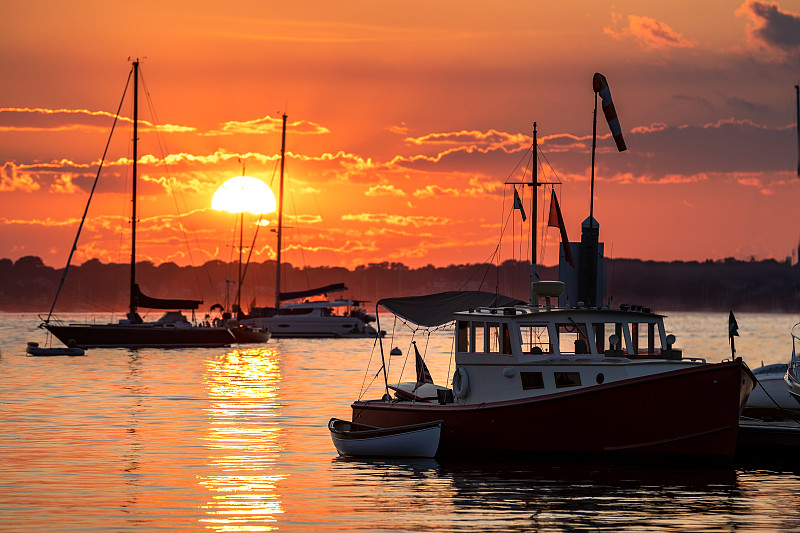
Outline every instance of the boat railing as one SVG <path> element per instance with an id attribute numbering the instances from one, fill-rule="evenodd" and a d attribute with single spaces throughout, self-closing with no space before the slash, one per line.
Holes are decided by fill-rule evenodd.
<path id="1" fill-rule="evenodd" d="M 63 326 L 66 325 L 57 315 L 53 314 L 42 313 L 37 315 L 39 319 L 40 319 L 42 323 L 40 327 L 47 323 L 54 323 L 59 326 Z"/>
<path id="2" fill-rule="evenodd" d="M 685 361 L 698 362 L 704 364 L 708 363 L 707 362 L 705 358 L 697 357 L 683 357 L 682 359 Z"/>
<path id="3" fill-rule="evenodd" d="M 797 374 L 798 366 L 800 366 L 800 362 L 797 356 L 798 349 L 798 345 L 800 342 L 800 322 L 793 325 L 790 331 L 792 338 L 792 355 L 790 363 L 790 368 L 792 372 L 796 376 Z"/>

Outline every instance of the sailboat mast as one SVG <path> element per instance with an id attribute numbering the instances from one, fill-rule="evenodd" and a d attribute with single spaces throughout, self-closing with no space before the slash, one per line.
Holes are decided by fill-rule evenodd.
<path id="1" fill-rule="evenodd" d="M 797 128 L 798 150 L 798 167 L 797 172 L 800 177 L 800 85 L 795 85 L 796 97 Z"/>
<path id="2" fill-rule="evenodd" d="M 531 255 L 532 259 L 530 268 L 529 301 L 532 306 L 536 306 L 535 296 L 533 290 L 533 283 L 538 281 L 537 262 L 537 223 L 538 183 L 538 147 L 536 121 L 533 125 L 532 158 L 532 197 L 531 230 Z"/>
<path id="3" fill-rule="evenodd" d="M 285 153 L 286 135 L 286 129 L 287 115 L 283 113 L 282 120 L 282 134 L 281 157 L 279 189 L 278 214 L 277 245 L 276 272 L 275 307 L 277 310 L 280 306 L 280 289 L 281 285 L 280 281 L 281 267 L 281 249 L 282 227 L 283 198 L 284 184 Z"/>
<path id="4" fill-rule="evenodd" d="M 243 240 L 243 221 L 244 211 L 240 211 L 240 222 L 239 243 L 238 266 L 238 278 L 237 289 L 236 302 L 235 304 L 237 312 L 241 310 L 241 302 L 242 274 L 242 262 Z"/>
<path id="5" fill-rule="evenodd" d="M 133 62 L 134 78 L 133 119 L 132 177 L 132 203 L 131 226 L 131 252 L 130 275 L 130 299 L 129 310 L 132 317 L 137 312 L 136 275 L 135 263 L 136 259 L 136 234 L 137 212 L 137 171 L 138 149 L 138 71 L 139 63 L 137 59 Z"/>
<path id="6" fill-rule="evenodd" d="M 594 193 L 595 171 L 596 138 L 597 110 L 598 93 L 595 91 L 595 99 L 593 115 L 593 128 L 592 141 L 591 164 L 590 197 L 590 211 L 589 218 L 590 228 L 593 227 L 593 207 Z"/>

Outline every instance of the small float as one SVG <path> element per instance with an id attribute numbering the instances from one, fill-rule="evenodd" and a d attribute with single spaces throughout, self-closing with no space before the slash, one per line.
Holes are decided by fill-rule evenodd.
<path id="1" fill-rule="evenodd" d="M 341 456 L 352 457 L 410 457 L 429 458 L 435 456 L 438 448 L 443 422 L 439 420 L 425 423 L 387 428 L 383 428 L 332 418 L 328 425 L 334 445 Z"/>
<path id="2" fill-rule="evenodd" d="M 50 347 L 51 348 L 40 347 L 37 342 L 28 342 L 26 348 L 26 353 L 31 356 L 81 356 L 85 355 L 84 349 L 76 346 Z"/>

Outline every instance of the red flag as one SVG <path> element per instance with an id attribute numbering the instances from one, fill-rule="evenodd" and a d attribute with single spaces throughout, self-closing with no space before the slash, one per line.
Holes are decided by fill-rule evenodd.
<path id="1" fill-rule="evenodd" d="M 593 79 L 593 86 L 594 92 L 598 93 L 602 100 L 602 107 L 607 121 L 609 125 L 618 150 L 621 152 L 626 150 L 626 146 L 622 136 L 621 128 L 606 79 L 602 74 L 595 73 Z"/>
<path id="2" fill-rule="evenodd" d="M 548 226 L 557 227 L 560 229 L 561 240 L 564 251 L 566 261 L 573 267 L 575 266 L 572 255 L 569 241 L 558 202 L 554 190 L 551 196 L 550 214 L 549 212 Z"/>

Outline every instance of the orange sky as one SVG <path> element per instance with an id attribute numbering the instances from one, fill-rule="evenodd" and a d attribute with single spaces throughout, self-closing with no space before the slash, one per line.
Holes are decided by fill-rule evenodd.
<path id="1" fill-rule="evenodd" d="M 535 120 L 542 149 L 554 169 L 566 224 L 572 240 L 579 240 L 579 223 L 588 216 L 594 71 L 607 77 L 629 151 L 617 153 L 600 112 L 594 208 L 608 256 L 654 260 L 756 259 L 790 257 L 800 241 L 794 87 L 800 80 L 800 1 L 705 1 L 699 13 L 697 1 L 537 2 L 413 1 L 299 2 L 138 2 L 128 5 L 111 2 L 58 3 L 36 0 L 3 5 L 0 103 L 0 257 L 40 256 L 49 266 L 64 266 L 130 67 L 127 57 L 142 57 L 142 74 L 152 105 L 142 96 L 142 118 L 161 127 L 159 137 L 145 124 L 140 131 L 140 259 L 198 265 L 210 259 L 231 260 L 235 215 L 210 210 L 215 188 L 243 170 L 276 188 L 281 113 L 288 114 L 285 259 L 293 264 L 353 266 L 395 260 L 413 267 L 484 261 L 490 258 L 505 227 L 501 259 L 527 259 L 525 249 L 509 240 L 522 234 L 518 219 L 506 226 L 513 191 L 502 183 L 515 178 Z M 121 195 L 129 185 L 130 130 L 125 123 L 115 138 L 74 259 L 127 262 L 130 199 Z M 253 260 L 274 259 L 275 234 L 261 231 Z M 555 264 L 558 232 L 549 228 L 542 263 Z M 120 115 L 131 118 L 131 105 L 126 102 Z"/>

